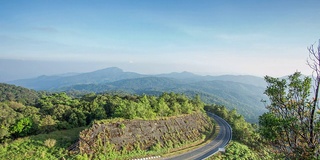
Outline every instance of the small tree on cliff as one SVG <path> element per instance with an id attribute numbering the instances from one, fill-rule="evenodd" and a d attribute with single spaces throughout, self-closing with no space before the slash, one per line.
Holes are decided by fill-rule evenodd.
<path id="1" fill-rule="evenodd" d="M 314 91 L 311 96 L 312 79 L 308 77 L 303 77 L 301 73 L 297 72 L 287 78 L 289 79 L 282 79 L 266 76 L 265 79 L 268 84 L 265 94 L 269 97 L 270 103 L 266 108 L 270 111 L 259 117 L 260 130 L 263 137 L 274 147 L 275 151 L 283 155 L 287 158 L 300 159 L 315 159 L 319 158 L 319 139 L 320 135 L 319 128 L 319 115 L 315 112 L 319 110 L 318 97 L 320 83 L 320 42 L 318 48 L 315 50 L 313 45 L 308 48 L 309 52 L 309 57 L 308 64 L 313 71 L 313 76 L 315 84 L 313 86 Z"/>

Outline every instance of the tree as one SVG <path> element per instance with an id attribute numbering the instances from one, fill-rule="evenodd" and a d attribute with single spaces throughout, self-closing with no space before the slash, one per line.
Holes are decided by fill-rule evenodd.
<path id="1" fill-rule="evenodd" d="M 72 125 L 73 128 L 76 127 L 84 126 L 86 123 L 86 117 L 83 112 L 82 113 L 79 109 L 73 108 L 71 114 L 69 116 L 68 121 L 70 125 Z"/>
<path id="2" fill-rule="evenodd" d="M 211 104 L 213 105 L 207 105 L 205 106 L 205 110 L 213 113 L 226 120 L 230 125 L 232 129 L 232 140 L 237 141 L 250 147 L 257 149 L 261 147 L 259 143 L 260 141 L 260 136 L 255 131 L 255 129 L 253 125 L 245 121 L 244 117 L 242 115 L 238 114 L 236 110 L 235 109 L 229 110 L 224 106 L 222 106 Z"/>
<path id="3" fill-rule="evenodd" d="M 270 111 L 259 117 L 260 131 L 263 137 L 282 154 L 287 158 L 300 159 L 315 159 L 319 158 L 319 139 L 320 135 L 319 128 L 319 117 L 316 113 L 316 110 L 319 110 L 318 102 L 318 98 L 320 83 L 320 41 L 317 51 L 315 51 L 313 45 L 308 48 L 309 52 L 309 59 L 308 64 L 313 71 L 313 75 L 315 84 L 313 85 L 314 89 L 313 95 L 311 95 L 312 79 L 309 77 L 303 77 L 298 71 L 286 79 L 282 79 L 266 76 L 265 79 L 268 84 L 265 94 L 269 97 L 270 103 L 266 108 Z"/>
<path id="4" fill-rule="evenodd" d="M 27 117 L 20 119 L 14 126 L 13 124 L 11 131 L 14 136 L 17 137 L 25 136 L 29 134 L 31 129 L 32 129 L 33 125 L 32 119 L 28 117 Z"/>
<path id="5" fill-rule="evenodd" d="M 5 103 L 1 102 L 0 103 L 0 141 L 4 140 L 6 138 L 10 137 L 11 135 L 10 129 L 12 125 L 16 124 L 19 119 L 23 118 L 23 114 L 20 113 L 15 111 L 13 108 L 11 108 L 10 104 Z"/>
<path id="6" fill-rule="evenodd" d="M 158 102 L 159 101 L 156 105 L 155 103 L 155 112 L 158 114 L 156 115 L 162 117 L 164 116 L 168 116 L 170 113 L 170 109 L 166 103 L 164 99 L 165 98 L 159 98 Z"/>
<path id="7" fill-rule="evenodd" d="M 201 100 L 200 95 L 199 96 L 198 94 L 194 97 L 193 102 L 195 106 L 195 110 L 199 111 L 203 111 L 204 110 L 203 107 L 204 109 L 204 104 Z"/>
<path id="8" fill-rule="evenodd" d="M 53 131 L 56 129 L 56 125 L 57 121 L 53 119 L 51 115 L 46 115 L 41 121 L 40 125 L 42 133 L 43 132 L 47 132 L 45 133 Z"/>
<path id="9" fill-rule="evenodd" d="M 316 150 L 315 145 L 315 141 L 311 140 L 311 138 L 315 132 L 313 130 L 316 123 L 310 124 L 310 122 L 314 121 L 313 104 L 312 106 L 313 101 L 309 99 L 311 86 L 311 78 L 307 77 L 301 79 L 301 73 L 297 72 L 287 78 L 289 80 L 270 77 L 266 76 L 265 79 L 268 84 L 265 94 L 270 98 L 270 105 L 266 106 L 269 111 L 259 118 L 259 122 L 261 127 L 260 131 L 265 138 L 271 142 L 271 144 L 281 151 L 287 158 L 306 158 L 308 159 L 313 157 Z M 270 135 L 270 131 L 273 135 Z"/>
<path id="10" fill-rule="evenodd" d="M 312 102 L 312 114 L 313 118 L 311 120 L 309 125 L 310 127 L 310 142 L 314 142 L 317 141 L 319 144 L 319 140 L 316 140 L 316 136 L 315 131 L 314 125 L 315 113 L 316 109 L 320 110 L 319 109 L 318 103 L 320 84 L 320 39 L 316 50 L 314 49 L 314 45 L 310 45 L 312 46 L 308 47 L 309 55 L 309 60 L 307 61 L 309 66 L 313 71 L 314 85 L 314 94 L 315 92 L 314 98 Z M 314 148 L 318 148 L 320 147 L 315 145 L 317 144 L 314 144 L 310 147 Z M 317 155 L 319 155 L 319 149 L 317 152 Z M 319 118 L 318 121 L 317 123 L 319 124 Z"/>
<path id="11" fill-rule="evenodd" d="M 247 146 L 237 142 L 232 142 L 228 147 L 226 150 L 226 153 L 223 155 L 216 157 L 216 159 L 231 160 L 235 160 L 239 159 L 246 160 L 256 160 L 261 159 L 258 155 Z"/>

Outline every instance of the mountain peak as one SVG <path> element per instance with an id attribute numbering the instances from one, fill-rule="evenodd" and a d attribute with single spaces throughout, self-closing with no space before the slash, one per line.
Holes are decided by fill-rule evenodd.
<path id="1" fill-rule="evenodd" d="M 195 76 L 195 74 L 190 72 L 184 71 L 178 74 L 185 75 L 190 75 Z"/>
<path id="2" fill-rule="evenodd" d="M 116 73 L 122 73 L 123 71 L 123 70 L 117 67 L 108 67 L 110 68 L 106 68 L 95 71 L 93 72 L 101 72 Z"/>

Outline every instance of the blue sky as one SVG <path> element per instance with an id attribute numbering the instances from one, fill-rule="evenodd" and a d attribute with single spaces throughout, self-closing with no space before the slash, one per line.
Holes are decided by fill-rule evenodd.
<path id="1" fill-rule="evenodd" d="M 52 72 L 39 68 L 38 74 L 88 71 L 113 66 L 119 67 L 127 71 L 133 71 L 141 73 L 156 73 L 188 71 L 201 74 L 248 74 L 262 76 L 266 75 L 279 76 L 290 74 L 297 70 L 307 74 L 312 74 L 305 63 L 308 56 L 307 47 L 317 42 L 320 37 L 320 1 L 316 0 L 295 1 L 291 0 L 271 0 L 267 1 L 249 0 L 218 1 L 208 0 L 169 0 L 105 1 L 101 0 L 87 1 L 44 0 L 34 1 L 20 0 L 22 1 L 0 1 L 0 59 L 20 60 L 34 62 L 57 62 L 64 65 L 54 66 L 56 70 Z M 16 68 L 22 71 L 26 68 L 17 64 Z M 84 62 L 87 66 L 74 65 Z M 11 66 L 3 66 L 2 71 L 7 69 Z"/>

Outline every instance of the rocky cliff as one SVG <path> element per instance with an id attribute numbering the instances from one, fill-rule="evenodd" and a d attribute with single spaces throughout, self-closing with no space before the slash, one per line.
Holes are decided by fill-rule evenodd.
<path id="1" fill-rule="evenodd" d="M 106 152 L 109 150 L 124 151 L 130 151 L 136 149 L 147 150 L 155 146 L 161 147 L 170 145 L 173 147 L 178 144 L 182 144 L 186 142 L 194 142 L 200 140 L 206 136 L 202 136 L 211 132 L 213 127 L 212 121 L 203 113 L 194 113 L 192 114 L 172 117 L 156 120 L 134 120 L 114 119 L 98 121 L 94 122 L 92 126 L 80 133 L 79 144 L 79 148 L 80 152 L 90 154 L 98 152 Z"/>

